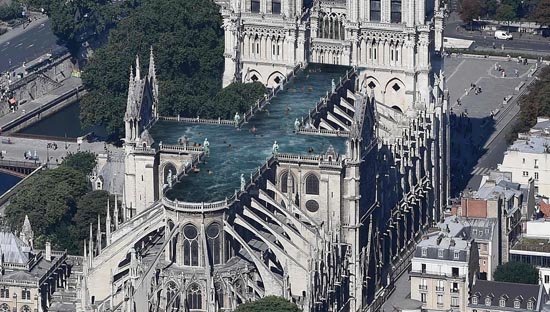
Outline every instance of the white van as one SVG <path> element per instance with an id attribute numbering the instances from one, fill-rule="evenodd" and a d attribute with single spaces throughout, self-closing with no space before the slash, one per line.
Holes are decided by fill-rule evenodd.
<path id="1" fill-rule="evenodd" d="M 513 36 L 509 33 L 505 31 L 501 30 L 496 30 L 494 36 L 495 39 L 506 40 L 512 40 L 513 38 Z"/>

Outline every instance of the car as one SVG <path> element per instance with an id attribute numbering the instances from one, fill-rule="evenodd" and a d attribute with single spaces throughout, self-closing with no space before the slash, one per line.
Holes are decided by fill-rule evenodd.
<path id="1" fill-rule="evenodd" d="M 495 39 L 506 40 L 512 40 L 513 38 L 513 36 L 509 33 L 505 31 L 501 30 L 496 30 L 494 36 Z"/>

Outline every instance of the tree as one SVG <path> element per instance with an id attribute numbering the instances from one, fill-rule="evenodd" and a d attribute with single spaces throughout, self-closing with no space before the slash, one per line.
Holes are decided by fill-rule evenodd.
<path id="1" fill-rule="evenodd" d="M 539 278 L 539 274 L 538 269 L 531 265 L 519 262 L 508 262 L 497 267 L 494 274 L 494 281 L 528 284 L 538 284 Z"/>
<path id="2" fill-rule="evenodd" d="M 89 175 L 95 167 L 97 162 L 96 161 L 96 154 L 89 152 L 78 152 L 76 153 L 69 153 L 63 161 L 61 165 L 72 168 L 81 172 L 86 175 Z"/>
<path id="3" fill-rule="evenodd" d="M 22 9 L 20 5 L 16 2 L 11 3 L 13 4 L 7 5 L 0 5 L 0 20 L 3 21 L 8 21 L 22 16 Z"/>
<path id="4" fill-rule="evenodd" d="M 516 12 L 514 8 L 510 5 L 506 4 L 501 4 L 497 9 L 495 17 L 497 20 L 507 22 L 508 26 L 510 25 L 510 22 L 515 20 L 516 18 Z"/>
<path id="5" fill-rule="evenodd" d="M 77 209 L 77 200 L 90 190 L 86 176 L 82 172 L 66 166 L 61 166 L 55 169 L 42 171 L 25 181 L 21 189 L 12 199 L 5 212 L 6 220 L 14 229 L 18 229 L 22 226 L 25 215 L 28 215 L 35 234 L 35 245 L 40 248 L 49 239 L 56 247 L 65 249 L 66 245 L 62 242 L 67 236 L 66 229 Z"/>
<path id="6" fill-rule="evenodd" d="M 471 24 L 472 21 L 482 15 L 482 6 L 480 0 L 461 0 L 459 3 L 459 10 L 460 18 L 461 18 L 463 22 Z"/>
<path id="7" fill-rule="evenodd" d="M 89 238 L 89 225 L 92 224 L 94 230 L 96 232 L 98 215 L 100 216 L 102 225 L 102 230 L 105 230 L 104 226 L 106 218 L 106 214 L 108 199 L 110 199 L 110 205 L 114 206 L 114 196 L 110 196 L 107 191 L 99 190 L 90 192 L 79 198 L 77 205 L 77 209 L 76 213 L 72 219 L 72 223 L 75 227 L 76 234 L 75 241 L 81 242 Z"/>
<path id="8" fill-rule="evenodd" d="M 237 306 L 236 312 L 299 312 L 301 311 L 297 305 L 286 300 L 282 298 L 274 296 L 268 296 L 256 301 L 243 304 Z"/>
<path id="9" fill-rule="evenodd" d="M 538 5 L 537 3 L 536 9 L 531 16 L 533 21 L 534 21 L 544 26 L 550 25 L 550 0 L 539 0 Z"/>

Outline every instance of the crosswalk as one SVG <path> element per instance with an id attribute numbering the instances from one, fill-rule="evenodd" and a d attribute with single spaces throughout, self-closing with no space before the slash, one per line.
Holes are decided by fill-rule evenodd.
<path id="1" fill-rule="evenodd" d="M 491 168 L 479 167 L 474 167 L 471 173 L 473 174 L 471 175 L 488 175 L 492 169 Z"/>

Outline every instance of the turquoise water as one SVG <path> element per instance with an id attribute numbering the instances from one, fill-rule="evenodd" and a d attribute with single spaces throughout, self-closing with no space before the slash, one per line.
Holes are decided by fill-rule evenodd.
<path id="1" fill-rule="evenodd" d="M 208 202 L 220 200 L 233 194 L 235 189 L 239 188 L 241 172 L 248 179 L 271 155 L 273 143 L 277 141 L 280 153 L 308 154 L 308 149 L 313 148 L 313 154 L 321 154 L 332 144 L 338 153 L 345 153 L 345 138 L 293 134 L 295 119 L 304 116 L 331 87 L 331 79 L 338 80 L 348 68 L 342 67 L 316 66 L 307 69 L 301 73 L 278 94 L 267 107 L 267 111 L 258 114 L 240 130 L 230 126 L 201 125 L 171 122 L 159 122 L 151 129 L 151 133 L 157 144 L 161 141 L 165 144 L 177 144 L 179 138 L 185 135 L 193 142 L 202 143 L 206 137 L 210 143 L 210 155 L 206 160 L 206 164 L 200 165 L 201 171 L 197 174 L 191 173 L 188 177 L 184 177 L 166 196 L 190 202 Z M 256 134 L 249 132 L 253 126 L 257 129 Z M 212 174 L 207 174 L 208 170 L 212 170 Z"/>

